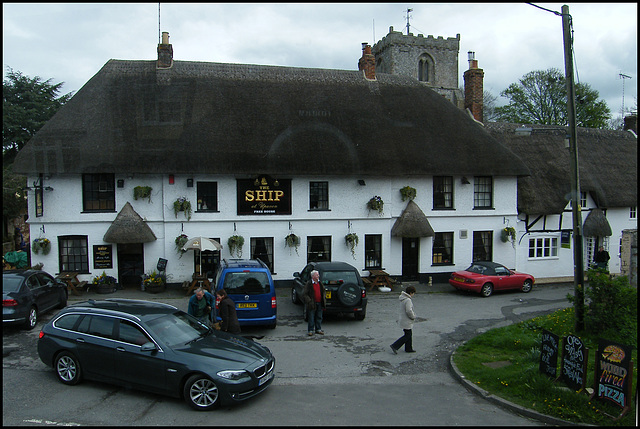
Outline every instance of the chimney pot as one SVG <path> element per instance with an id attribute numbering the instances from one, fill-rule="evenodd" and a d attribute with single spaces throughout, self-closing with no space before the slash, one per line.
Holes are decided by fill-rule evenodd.
<path id="1" fill-rule="evenodd" d="M 169 44 L 169 33 L 167 32 L 162 32 L 162 44 Z"/>

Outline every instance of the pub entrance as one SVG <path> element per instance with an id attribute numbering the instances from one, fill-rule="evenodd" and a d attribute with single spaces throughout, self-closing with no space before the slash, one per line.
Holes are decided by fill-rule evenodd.
<path id="1" fill-rule="evenodd" d="M 140 287 L 144 270 L 144 260 L 143 243 L 127 243 L 125 244 L 117 244 L 118 260 L 118 277 L 121 287 Z"/>
<path id="2" fill-rule="evenodd" d="M 402 281 L 419 281 L 419 238 L 411 237 L 403 237 L 402 248 Z"/>

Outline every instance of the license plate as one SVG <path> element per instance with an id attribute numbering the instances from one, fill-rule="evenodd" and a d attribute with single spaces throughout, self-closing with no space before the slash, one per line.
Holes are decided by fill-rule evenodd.
<path id="1" fill-rule="evenodd" d="M 454 277 L 454 280 L 460 282 L 464 282 L 464 279 L 460 277 Z"/>
<path id="2" fill-rule="evenodd" d="M 326 295 L 325 293 L 326 299 L 331 299 L 331 291 L 326 291 Z"/>
<path id="3" fill-rule="evenodd" d="M 263 377 L 263 378 L 259 380 L 259 386 L 260 386 L 271 379 L 274 375 L 274 371 L 271 372 Z"/>
<path id="4" fill-rule="evenodd" d="M 237 308 L 241 309 L 246 308 L 257 308 L 257 303 L 238 303 L 237 306 Z"/>

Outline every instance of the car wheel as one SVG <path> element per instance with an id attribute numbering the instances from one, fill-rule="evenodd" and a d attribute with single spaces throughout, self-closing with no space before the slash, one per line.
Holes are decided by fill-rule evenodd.
<path id="1" fill-rule="evenodd" d="M 363 312 L 358 312 L 354 313 L 354 315 L 355 319 L 360 321 L 364 320 L 366 315 L 366 311 L 361 311 Z"/>
<path id="2" fill-rule="evenodd" d="M 37 309 L 33 305 L 29 310 L 29 312 L 26 320 L 24 325 L 25 329 L 30 330 L 31 330 L 36 326 L 38 319 L 38 314 Z"/>
<path id="3" fill-rule="evenodd" d="M 295 304 L 299 304 L 300 302 L 300 300 L 297 294 L 295 287 L 292 287 L 291 291 L 291 295 L 292 303 Z"/>
<path id="4" fill-rule="evenodd" d="M 69 385 L 75 385 L 79 383 L 81 379 L 81 368 L 77 359 L 71 354 L 67 352 L 63 352 L 57 356 L 54 365 L 56 374 L 59 380 L 63 383 Z"/>
<path id="5" fill-rule="evenodd" d="M 201 374 L 197 374 L 190 377 L 185 384 L 183 392 L 185 400 L 190 407 L 196 410 L 203 411 L 211 410 L 219 405 L 219 392 L 215 383 L 209 378 Z"/>
<path id="6" fill-rule="evenodd" d="M 58 308 L 62 309 L 63 308 L 67 306 L 68 296 L 68 291 L 67 293 L 66 289 L 63 289 L 61 293 L 61 300 L 58 306 Z"/>
<path id="7" fill-rule="evenodd" d="M 522 288 L 522 292 L 527 293 L 531 291 L 532 289 L 532 283 L 530 279 L 528 279 L 524 281 Z"/>
<path id="8" fill-rule="evenodd" d="M 493 290 L 493 286 L 491 283 L 487 283 L 482 286 L 481 293 L 482 297 L 488 297 L 492 294 Z"/>
<path id="9" fill-rule="evenodd" d="M 339 301 L 341 302 L 341 304 L 348 307 L 356 305 L 360 300 L 361 295 L 361 291 L 357 284 L 351 283 L 346 283 L 341 285 L 337 292 Z"/>

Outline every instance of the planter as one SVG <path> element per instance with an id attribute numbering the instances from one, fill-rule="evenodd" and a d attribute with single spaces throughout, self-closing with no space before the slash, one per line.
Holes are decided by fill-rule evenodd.
<path id="1" fill-rule="evenodd" d="M 108 294 L 112 293 L 116 291 L 116 285 L 114 284 L 99 284 L 97 285 L 92 285 L 92 287 L 95 291 L 96 293 L 101 294 Z"/>
<path id="2" fill-rule="evenodd" d="M 156 285 L 158 284 L 147 284 L 149 285 L 144 285 L 144 290 L 149 293 L 155 294 L 158 293 L 163 292 L 167 289 L 165 284 Z"/>
<path id="3" fill-rule="evenodd" d="M 148 186 L 136 186 L 133 190 L 133 195 L 135 200 L 141 199 L 143 198 L 147 198 L 149 203 L 151 203 L 150 197 L 151 197 L 152 188 Z"/>

